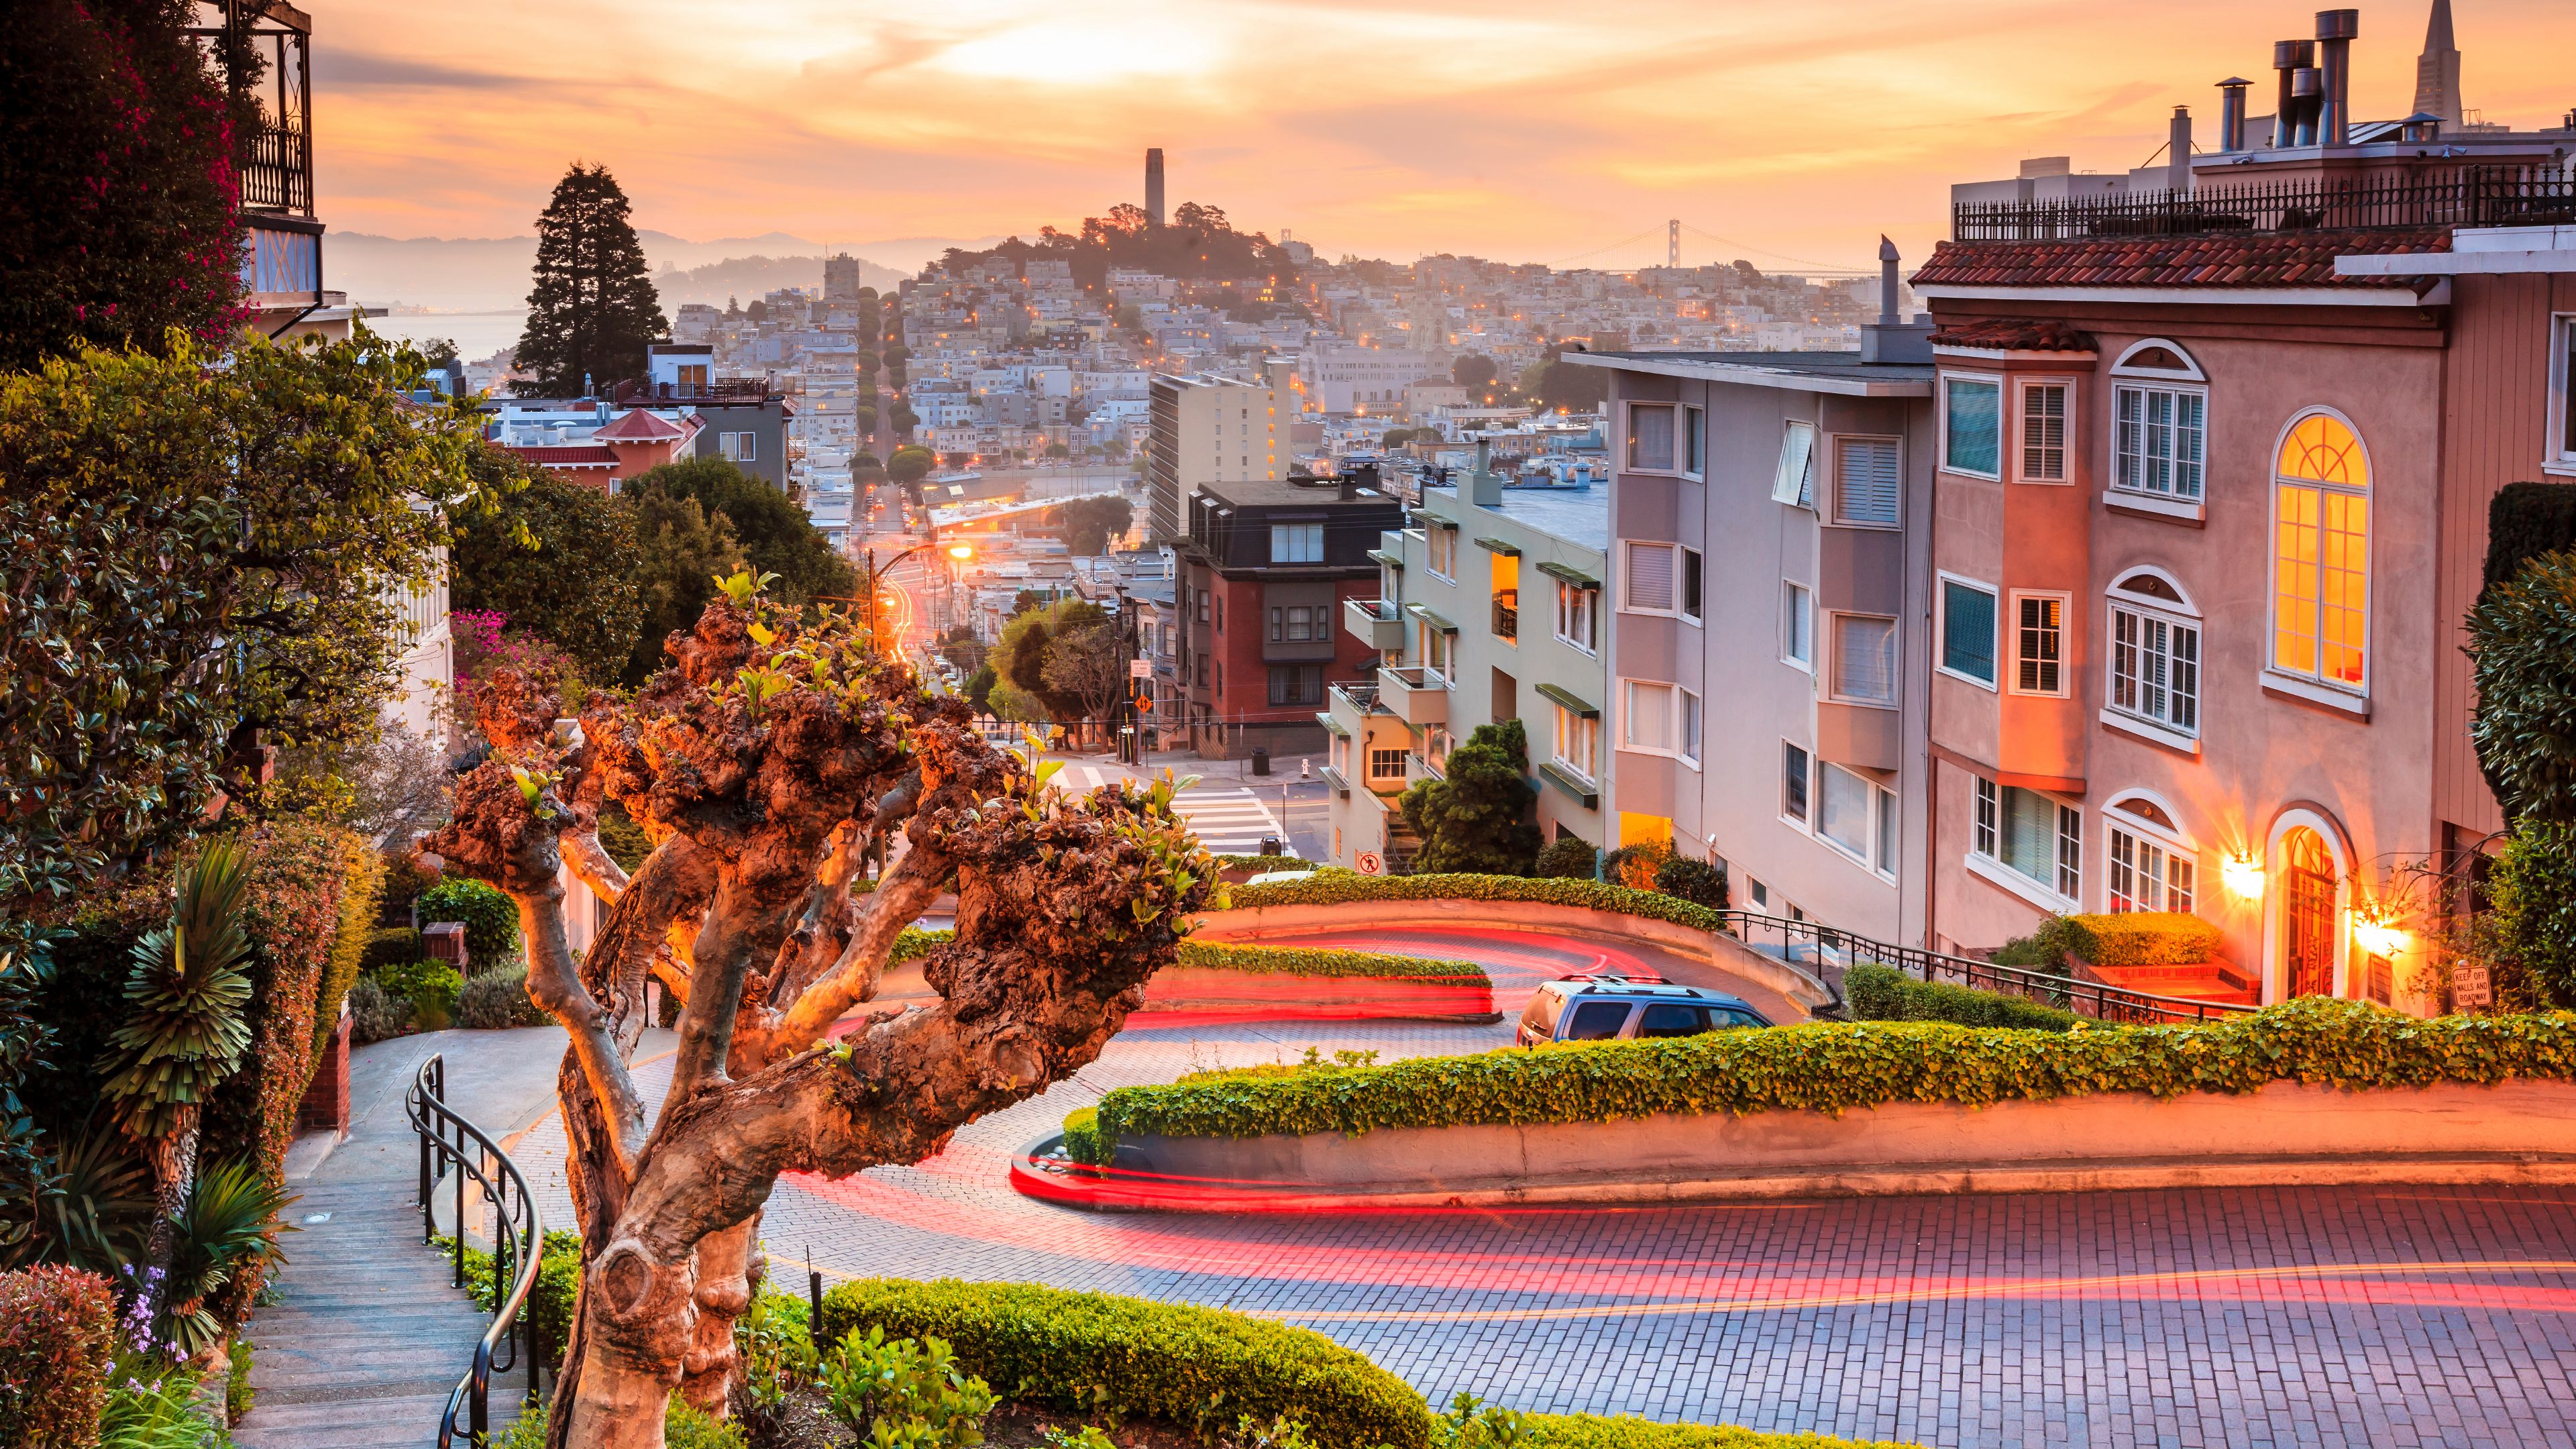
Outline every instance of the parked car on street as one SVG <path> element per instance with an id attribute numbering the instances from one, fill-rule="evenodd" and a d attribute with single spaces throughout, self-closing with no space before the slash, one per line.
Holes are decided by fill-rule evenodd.
<path id="1" fill-rule="evenodd" d="M 1533 992 L 1521 1018 L 1515 1044 L 1532 1047 L 1558 1041 L 1597 1041 L 1678 1037 L 1742 1027 L 1768 1027 L 1774 1024 L 1740 998 L 1709 989 L 1669 984 L 1657 978 L 1609 975 L 1575 975 L 1543 983 Z"/>

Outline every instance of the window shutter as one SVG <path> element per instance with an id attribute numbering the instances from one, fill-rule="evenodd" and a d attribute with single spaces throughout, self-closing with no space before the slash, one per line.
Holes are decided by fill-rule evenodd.
<path id="1" fill-rule="evenodd" d="M 1838 441 L 1837 471 L 1839 520 L 1846 523 L 1891 526 L 1899 522 L 1899 453 L 1896 441 L 1888 439 L 1847 439 Z"/>
<path id="2" fill-rule="evenodd" d="M 1811 482 L 1816 434 L 1815 425 L 1802 421 L 1792 421 L 1787 424 L 1772 496 L 1775 502 L 1802 507 L 1811 500 Z"/>
<path id="3" fill-rule="evenodd" d="M 1627 605 L 1631 609 L 1669 611 L 1674 607 L 1674 550 L 1672 545 L 1631 543 L 1629 550 L 1630 571 Z"/>

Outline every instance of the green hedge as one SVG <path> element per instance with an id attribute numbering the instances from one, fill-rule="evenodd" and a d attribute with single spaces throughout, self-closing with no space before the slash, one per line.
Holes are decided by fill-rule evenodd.
<path id="1" fill-rule="evenodd" d="M 2506 485 L 2490 500 L 2487 550 L 2483 563 L 2482 587 L 2488 589 L 2515 578 L 2532 558 L 2576 547 L 2576 485 L 2522 481 Z"/>
<path id="2" fill-rule="evenodd" d="M 484 882 L 454 875 L 423 892 L 415 904 L 416 915 L 424 925 L 455 921 L 466 926 L 466 943 L 472 967 L 486 970 L 518 949 L 519 943 L 518 909 L 509 896 Z"/>
<path id="3" fill-rule="evenodd" d="M 2192 914 L 2174 912 L 2131 912 L 2110 914 L 2079 914 L 2063 917 L 2066 949 L 2096 967 L 2150 966 L 2205 963 L 2211 959 L 2220 940 L 2218 927 Z"/>
<path id="4" fill-rule="evenodd" d="M 1405 1383 L 1359 1354 L 1310 1331 L 1215 1309 L 1157 1304 L 1138 1299 L 1025 1285 L 866 1279 L 843 1284 L 825 1295 L 824 1336 L 834 1342 L 851 1330 L 882 1327 L 889 1338 L 935 1335 L 952 1345 L 959 1368 L 984 1379 L 1001 1393 L 1081 1412 L 1159 1419 L 1196 1429 L 1230 1426 L 1246 1413 L 1265 1423 L 1282 1416 L 1302 1422 L 1317 1445 L 1428 1449 L 1433 1423 L 1426 1402 Z"/>
<path id="5" fill-rule="evenodd" d="M 1393 900 L 1446 899 L 1478 901 L 1522 901 L 1589 908 L 1669 922 L 1712 932 L 1723 932 L 1726 920 L 1719 912 L 1659 893 L 1573 878 L 1541 878 L 1472 874 L 1435 874 L 1383 877 L 1335 873 L 1304 880 L 1231 888 L 1230 909 Z"/>
<path id="6" fill-rule="evenodd" d="M 1516 1442 L 1530 1449 L 1834 1449 L 1857 1442 L 1806 1434 L 1775 1434 L 1732 1426 L 1663 1423 L 1630 1416 L 1530 1414 L 1520 1417 L 1528 1436 Z M 1872 1441 L 1873 1449 L 1883 1441 Z"/>
<path id="7" fill-rule="evenodd" d="M 1966 1026 L 2030 1029 L 2063 1032 L 2073 1029 L 2079 1019 L 2075 1014 L 2018 996 L 1920 980 L 1883 965 L 1864 963 L 1850 967 L 1841 985 L 1845 1002 L 1854 1018 L 1866 1021 L 1942 1021 Z"/>
<path id="8" fill-rule="evenodd" d="M 1150 1134 L 1223 1137 L 1365 1131 L 1386 1127 L 1603 1122 L 1658 1114 L 1852 1109 L 1902 1101 L 1980 1104 L 2130 1090 L 2165 1098 L 2193 1091 L 2248 1092 L 2279 1079 L 2359 1089 L 2528 1078 L 2576 1081 L 2576 1015 L 2458 1016 L 2423 1022 L 2364 1002 L 2306 998 L 2222 1022 L 2193 1026 L 2085 1027 L 2064 1033 L 2003 1031 L 1930 1023 L 1824 1023 L 1656 1041 L 1570 1044 L 1272 1076 L 1222 1074 L 1183 1083 L 1114 1089 L 1099 1104 L 1099 1130 L 1123 1140 Z"/>
<path id="9" fill-rule="evenodd" d="M 1320 977 L 1413 978 L 1491 983 L 1486 971 L 1474 962 L 1338 949 L 1239 945 L 1186 939 L 1179 944 L 1178 964 L 1185 967 L 1254 973 Z"/>

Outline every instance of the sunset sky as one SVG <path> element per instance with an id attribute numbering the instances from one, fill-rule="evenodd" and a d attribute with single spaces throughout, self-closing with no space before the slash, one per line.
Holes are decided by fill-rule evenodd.
<path id="1" fill-rule="evenodd" d="M 2214 144 L 2218 79 L 2246 75 L 2264 112 L 2271 40 L 2313 34 L 2313 5 L 2181 0 L 2097 6 L 2002 0 L 1601 0 L 1587 4 L 1444 0 L 771 0 L 761 3 L 320 0 L 313 4 L 319 160 L 325 219 L 337 230 L 444 237 L 523 235 L 567 161 L 605 161 L 635 199 L 637 224 L 700 240 L 781 231 L 834 241 L 1029 233 L 1140 198 L 1142 149 L 1166 148 L 1172 199 L 1220 204 L 1243 227 L 1290 232 L 1325 251 L 1397 258 L 1446 249 L 1508 260 L 1619 267 L 1661 260 L 1665 218 L 1685 221 L 1684 260 L 1864 266 L 1882 230 L 1917 257 L 1942 230 L 1948 183 L 2009 174 L 2019 156 L 2070 153 L 2079 169 L 2126 170 L 2160 147 L 2170 106 L 2187 103 Z M 2468 106 L 2521 128 L 2555 125 L 2575 102 L 2576 4 L 2568 0 L 2454 0 Z M 2353 94 L 2360 117 L 2393 118 L 2408 111 L 2427 4 L 2364 7 Z"/>

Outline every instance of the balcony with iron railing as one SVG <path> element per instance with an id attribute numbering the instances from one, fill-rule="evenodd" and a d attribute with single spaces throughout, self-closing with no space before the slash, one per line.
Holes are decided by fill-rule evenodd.
<path id="1" fill-rule="evenodd" d="M 614 401 L 619 406 L 673 402 L 707 401 L 759 403 L 777 394 L 767 378 L 719 378 L 708 381 L 656 383 L 638 379 L 629 379 L 616 385 Z"/>
<path id="2" fill-rule="evenodd" d="M 2410 172 L 2308 177 L 2277 182 L 2204 185 L 2188 191 L 2117 193 L 2077 199 L 1955 203 L 1952 238 L 1963 243 L 2242 234 L 2279 234 L 2324 230 L 2371 230 L 2576 224 L 2576 176 L 2561 166 L 2533 164 L 2460 167 Z"/>

